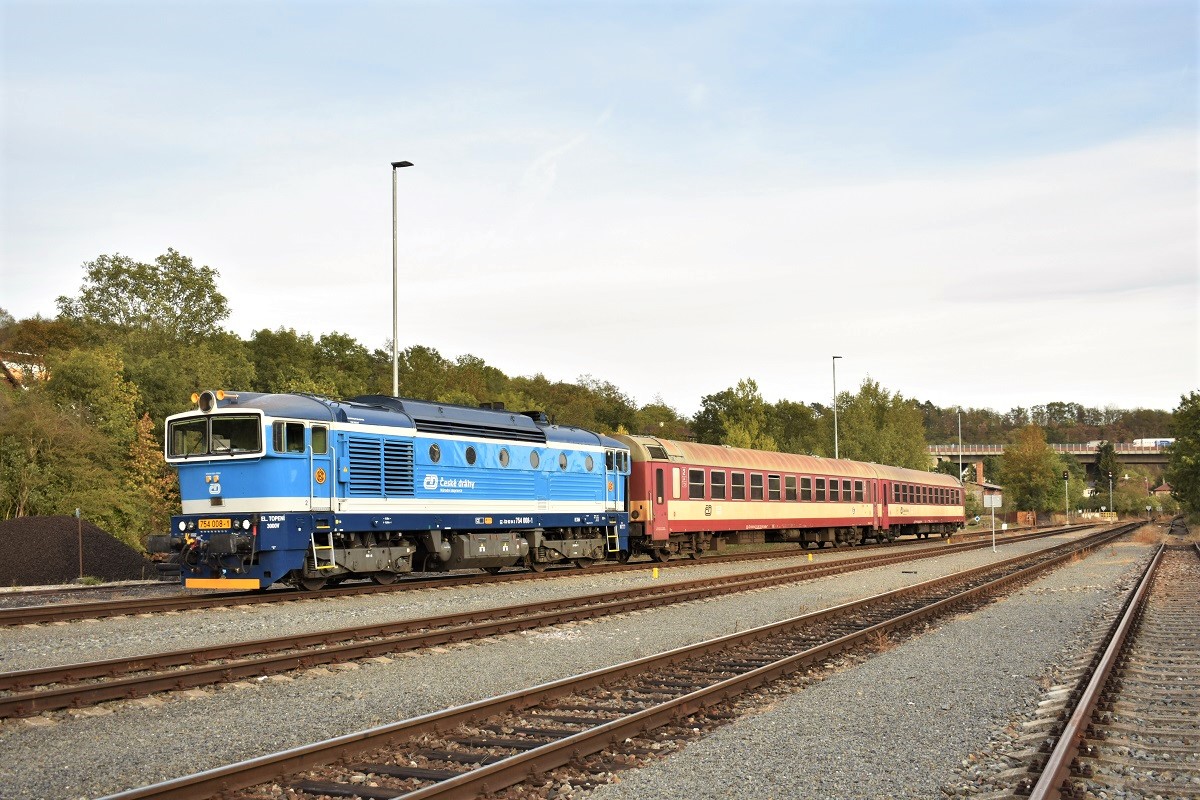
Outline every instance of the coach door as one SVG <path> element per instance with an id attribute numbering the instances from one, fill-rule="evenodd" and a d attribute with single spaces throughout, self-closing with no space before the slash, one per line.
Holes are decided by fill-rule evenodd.
<path id="1" fill-rule="evenodd" d="M 323 425 L 313 425 L 310 430 L 309 456 L 310 460 L 309 469 L 311 490 L 310 507 L 313 511 L 331 510 L 333 489 L 336 482 L 328 436 L 328 427 Z"/>

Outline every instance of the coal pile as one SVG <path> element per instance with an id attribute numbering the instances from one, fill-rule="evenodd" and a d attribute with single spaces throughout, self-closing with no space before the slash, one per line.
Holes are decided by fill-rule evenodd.
<path id="1" fill-rule="evenodd" d="M 70 584 L 79 578 L 79 523 L 73 516 L 31 516 L 0 522 L 0 586 Z M 82 520 L 83 575 L 110 581 L 135 580 L 157 577 L 154 568 L 140 553 L 88 521 Z"/>

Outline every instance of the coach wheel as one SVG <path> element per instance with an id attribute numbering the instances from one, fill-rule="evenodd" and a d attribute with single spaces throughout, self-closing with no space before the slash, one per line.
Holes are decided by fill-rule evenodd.
<path id="1" fill-rule="evenodd" d="M 666 548 L 656 548 L 651 551 L 651 557 L 653 561 L 660 562 L 666 562 L 670 560 L 670 551 Z"/>
<path id="2" fill-rule="evenodd" d="M 370 576 L 372 581 L 376 584 L 381 585 L 393 585 L 398 579 L 397 574 L 392 572 L 373 572 Z"/>
<path id="3" fill-rule="evenodd" d="M 298 581 L 299 587 L 307 591 L 318 591 L 326 587 L 326 578 L 318 576 L 313 577 L 305 576 L 301 576 Z"/>

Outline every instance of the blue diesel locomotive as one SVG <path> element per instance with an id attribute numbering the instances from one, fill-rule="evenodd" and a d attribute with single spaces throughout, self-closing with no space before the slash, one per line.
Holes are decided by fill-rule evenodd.
<path id="1" fill-rule="evenodd" d="M 539 571 L 549 564 L 625 557 L 630 551 L 625 493 L 630 466 L 628 447 L 615 439 L 577 428 L 551 424 L 542 413 L 466 407 L 381 396 L 366 396 L 340 401 L 300 394 L 204 392 L 194 396 L 198 409 L 167 418 L 165 458 L 178 470 L 183 514 L 173 517 L 171 534 L 153 538 L 151 549 L 178 554 L 185 585 L 191 588 L 262 588 L 281 582 L 313 590 L 351 578 L 367 577 L 385 585 L 404 572 L 479 568 L 490 572 L 520 564 Z"/>

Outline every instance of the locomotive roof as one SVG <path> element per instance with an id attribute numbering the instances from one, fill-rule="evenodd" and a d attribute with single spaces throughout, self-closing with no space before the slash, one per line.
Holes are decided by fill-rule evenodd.
<path id="1" fill-rule="evenodd" d="M 962 485 L 951 476 L 943 474 L 844 459 L 833 459 L 797 454 L 754 450 L 691 442 L 681 442 L 645 436 L 617 436 L 630 447 L 633 461 L 664 461 L 703 466 L 809 474 L 875 478 L 954 487 Z"/>
<path id="2" fill-rule="evenodd" d="M 340 401 L 303 394 L 276 394 L 242 392 L 229 394 L 217 403 L 220 409 L 252 408 L 261 410 L 268 416 L 321 421 L 335 421 L 410 428 L 426 433 L 524 441 L 533 443 L 586 445 L 622 448 L 624 444 L 605 436 L 578 428 L 550 424 L 541 412 L 520 412 L 479 408 L 379 395 L 367 395 Z"/>

